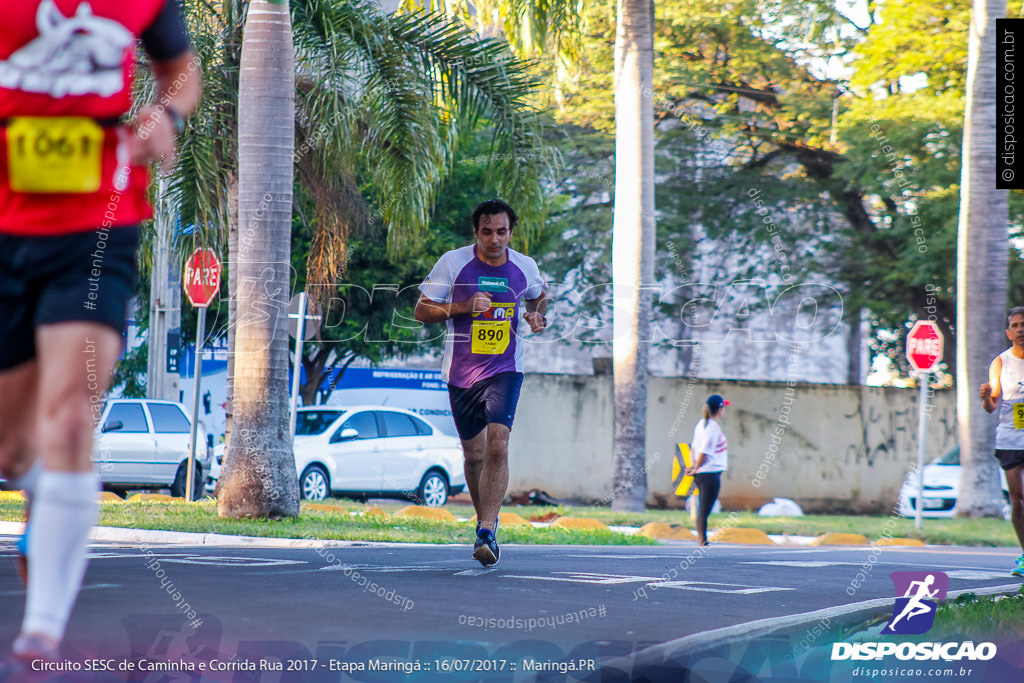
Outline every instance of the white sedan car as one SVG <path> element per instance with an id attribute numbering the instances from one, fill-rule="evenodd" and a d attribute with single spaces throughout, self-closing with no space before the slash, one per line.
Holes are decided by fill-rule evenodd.
<path id="1" fill-rule="evenodd" d="M 953 518 L 956 514 L 956 506 L 960 481 L 960 447 L 957 445 L 941 457 L 924 466 L 923 471 L 923 504 L 921 510 L 922 517 L 937 518 Z M 912 470 L 901 488 L 899 496 L 899 514 L 904 517 L 915 517 L 917 501 L 917 474 Z M 1004 499 L 1004 517 L 1009 518 L 1008 489 L 1005 473 L 1000 467 L 1001 483 Z"/>
<path id="2" fill-rule="evenodd" d="M 457 438 L 447 435 L 412 412 L 404 409 L 378 406 L 359 406 L 347 408 L 318 407 L 301 408 L 297 414 L 294 452 L 302 499 L 322 500 L 329 495 L 403 498 L 433 507 L 444 505 L 449 495 L 461 492 L 466 486 L 461 445 Z"/>

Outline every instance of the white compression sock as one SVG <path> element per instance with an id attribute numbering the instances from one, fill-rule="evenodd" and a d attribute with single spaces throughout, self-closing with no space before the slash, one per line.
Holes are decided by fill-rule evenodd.
<path id="1" fill-rule="evenodd" d="M 22 633 L 38 633 L 60 641 L 85 574 L 88 534 L 96 519 L 97 509 L 98 478 L 95 473 L 55 472 L 45 470 L 39 475 L 30 523 L 32 530 L 29 536 L 29 578 L 25 617 L 22 626 Z"/>

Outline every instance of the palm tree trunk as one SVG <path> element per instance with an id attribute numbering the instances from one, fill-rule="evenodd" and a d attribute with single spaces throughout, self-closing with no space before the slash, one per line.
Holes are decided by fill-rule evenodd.
<path id="1" fill-rule="evenodd" d="M 654 252 L 653 26 L 654 13 L 652 0 L 619 0 L 615 53 L 616 157 L 616 178 L 613 235 L 614 355 L 614 462 L 612 508 L 616 510 L 643 511 L 647 496 L 645 450 L 649 344 L 650 340 Z"/>
<path id="2" fill-rule="evenodd" d="M 958 231 L 957 278 L 957 411 L 962 463 L 958 513 L 962 516 L 997 516 L 1001 509 L 1001 495 L 996 461 L 993 457 L 995 419 L 985 412 L 978 397 L 978 387 L 988 380 L 988 367 L 995 356 L 1006 347 L 1005 322 L 1008 262 L 1008 192 L 995 189 L 996 167 L 996 55 L 996 18 L 1006 16 L 1007 0 L 974 0 L 969 37 L 968 77 L 962 160 L 961 201 Z"/>
<path id="3" fill-rule="evenodd" d="M 282 0 L 253 0 L 249 6 L 243 39 L 239 91 L 239 223 L 234 354 L 233 428 L 218 500 L 218 513 L 227 517 L 294 517 L 298 515 L 298 485 L 289 430 L 288 393 L 289 364 L 287 315 L 290 286 L 290 230 L 291 226 L 294 137 L 294 57 L 288 4 Z"/>
<path id="4" fill-rule="evenodd" d="M 237 318 L 237 307 L 238 275 L 237 271 L 238 251 L 238 190 L 237 175 L 231 174 L 228 180 L 228 227 L 228 324 L 227 333 L 229 349 L 234 349 L 235 326 L 234 322 Z M 229 353 L 226 370 L 225 435 L 224 433 L 225 451 L 229 448 L 233 421 L 234 371 L 234 353 Z M 218 479 L 218 491 L 223 478 Z"/>

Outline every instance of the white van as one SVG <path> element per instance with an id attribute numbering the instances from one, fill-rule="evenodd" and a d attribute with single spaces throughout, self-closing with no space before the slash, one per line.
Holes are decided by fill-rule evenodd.
<path id="1" fill-rule="evenodd" d="M 96 430 L 92 458 L 104 489 L 121 493 L 131 489 L 156 489 L 169 488 L 173 496 L 183 497 L 186 493 L 186 481 L 191 432 L 191 420 L 185 405 L 176 402 L 148 399 L 109 399 L 105 405 Z M 197 499 L 202 496 L 205 476 L 210 470 L 210 452 L 204 427 L 201 422 L 197 434 L 198 443 L 194 475 L 193 498 Z"/>

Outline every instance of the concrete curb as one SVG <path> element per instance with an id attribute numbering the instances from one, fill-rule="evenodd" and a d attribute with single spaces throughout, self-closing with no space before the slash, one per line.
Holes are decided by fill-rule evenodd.
<path id="1" fill-rule="evenodd" d="M 711 531 L 708 535 L 709 541 L 715 543 L 730 544 L 763 545 L 772 545 L 776 543 L 766 534 L 762 531 L 757 529 L 732 527 Z"/>
<path id="2" fill-rule="evenodd" d="M 574 530 L 602 530 L 607 529 L 607 525 L 596 519 L 590 518 L 560 517 L 552 522 L 552 528 L 558 528 Z"/>
<path id="3" fill-rule="evenodd" d="M 411 545 L 438 546 L 450 544 L 436 544 L 335 540 L 301 539 L 238 536 L 210 533 L 173 532 L 167 531 L 97 526 L 93 528 L 90 534 L 90 540 L 97 541 L 131 543 L 160 544 L 183 544 L 201 546 L 268 548 L 324 548 L 347 547 L 405 547 Z M 0 522 L 0 535 L 22 535 L 24 524 L 19 522 Z"/>
<path id="4" fill-rule="evenodd" d="M 671 658 L 692 655 L 702 651 L 737 642 L 751 640 L 786 630 L 797 630 L 826 621 L 853 621 L 860 613 L 879 612 L 888 612 L 893 604 L 893 598 L 879 598 L 851 604 L 808 612 L 763 619 L 695 634 L 658 644 L 624 657 L 602 662 L 602 667 L 619 667 L 632 666 L 635 672 L 638 665 L 643 666 L 644 659 L 649 659 L 652 666 L 660 665 Z M 950 591 L 946 599 L 954 598 L 962 594 L 991 595 L 1017 593 L 1020 589 L 1020 583 L 985 588 Z"/>
<path id="5" fill-rule="evenodd" d="M 868 539 L 864 536 L 860 534 L 834 532 L 830 532 L 818 537 L 810 544 L 816 546 L 841 545 L 869 545 Z"/>

